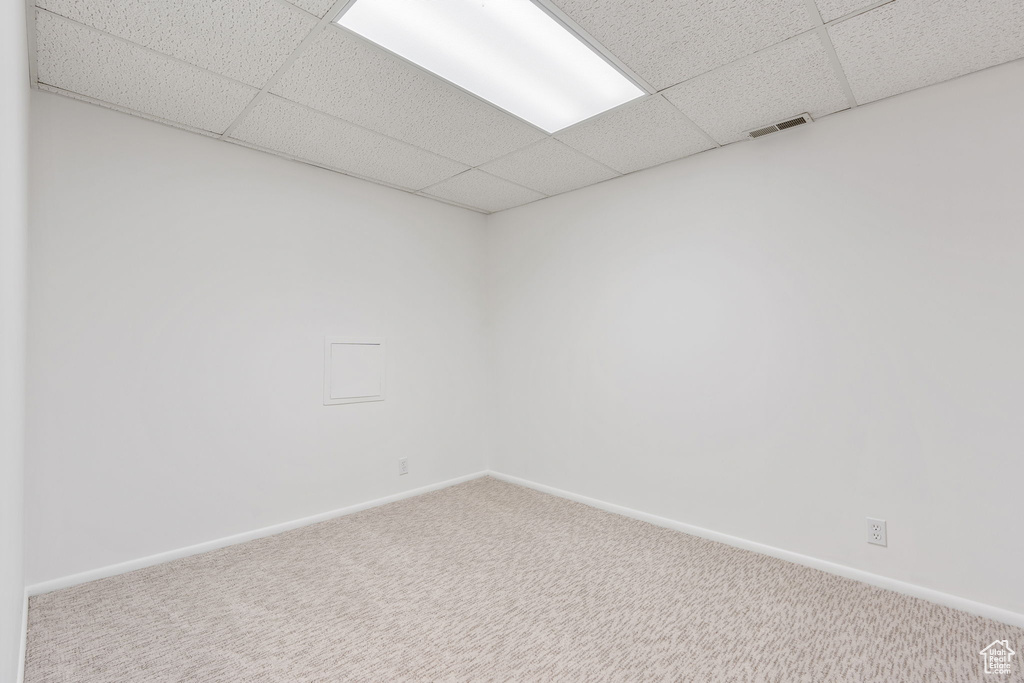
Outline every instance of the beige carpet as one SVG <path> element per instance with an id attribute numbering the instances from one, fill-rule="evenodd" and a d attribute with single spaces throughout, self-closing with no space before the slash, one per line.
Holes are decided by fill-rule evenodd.
<path id="1" fill-rule="evenodd" d="M 604 512 L 487 478 L 275 536 L 33 598 L 30 602 L 27 683 L 429 681 L 874 681 L 890 683 L 901 681 L 1019 681 L 1024 662 L 1024 630 L 781 561 Z M 984 676 L 979 651 L 995 639 L 1008 639 L 1019 654 L 1011 676 Z"/>

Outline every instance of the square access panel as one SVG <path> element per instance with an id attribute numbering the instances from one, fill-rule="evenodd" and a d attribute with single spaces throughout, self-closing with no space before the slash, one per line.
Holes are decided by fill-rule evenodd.
<path id="1" fill-rule="evenodd" d="M 326 337 L 324 347 L 324 405 L 331 405 L 384 400 L 385 378 L 385 343 L 383 339 L 363 339 Z"/>

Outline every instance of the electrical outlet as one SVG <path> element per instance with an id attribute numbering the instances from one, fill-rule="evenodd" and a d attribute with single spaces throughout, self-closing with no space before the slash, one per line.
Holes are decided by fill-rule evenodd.
<path id="1" fill-rule="evenodd" d="M 883 546 L 887 546 L 887 535 L 886 520 L 867 518 L 868 543 Z"/>
<path id="2" fill-rule="evenodd" d="M 400 458 L 399 461 L 399 475 L 405 475 L 409 473 L 408 458 Z"/>

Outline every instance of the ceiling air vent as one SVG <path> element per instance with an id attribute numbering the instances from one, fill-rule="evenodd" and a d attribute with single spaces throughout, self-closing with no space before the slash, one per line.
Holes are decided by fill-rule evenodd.
<path id="1" fill-rule="evenodd" d="M 752 139 L 758 138 L 790 128 L 806 124 L 813 121 L 810 115 L 805 113 L 797 117 L 764 127 L 753 130 L 748 132 L 748 136 Z"/>

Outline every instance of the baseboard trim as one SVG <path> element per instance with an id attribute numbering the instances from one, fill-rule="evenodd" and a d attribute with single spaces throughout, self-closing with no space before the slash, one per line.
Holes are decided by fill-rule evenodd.
<path id="1" fill-rule="evenodd" d="M 809 567 L 1012 625 L 1024 628 L 1024 614 L 1015 612 L 892 578 L 722 533 L 603 501 L 499 472 L 489 470 L 470 474 L 346 507 L 194 545 L 35 584 L 26 587 L 18 681 L 22 682 L 27 641 L 28 597 L 113 576 L 291 530 L 448 487 L 485 476 L 578 502 L 610 512 Z"/>
<path id="2" fill-rule="evenodd" d="M 1019 613 L 943 592 L 813 557 L 714 531 L 581 495 L 499 472 L 489 470 L 486 474 L 496 479 L 585 504 L 589 506 L 740 548 L 756 552 L 914 597 L 1015 626 L 1024 628 L 1024 614 Z"/>
<path id="3" fill-rule="evenodd" d="M 26 589 L 26 596 L 34 596 L 168 562 L 177 559 L 207 552 L 306 526 L 448 487 L 485 476 L 487 472 L 481 471 L 342 508 L 254 530 L 140 558 L 30 585 Z"/>

